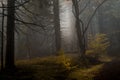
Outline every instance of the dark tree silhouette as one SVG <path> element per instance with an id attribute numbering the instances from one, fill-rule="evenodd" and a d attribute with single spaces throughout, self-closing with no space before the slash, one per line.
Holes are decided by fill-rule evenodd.
<path id="1" fill-rule="evenodd" d="M 85 54 L 85 50 L 86 52 L 85 47 L 85 37 L 81 36 L 83 35 L 83 23 L 81 19 L 79 17 L 80 13 L 78 1 L 76 0 L 72 0 L 74 7 L 75 11 L 74 15 L 75 13 L 76 21 L 76 26 L 75 24 L 76 27 L 78 40 L 79 47 L 81 55 L 82 56 L 86 55 Z M 81 25 L 82 23 L 82 27 Z"/>
<path id="2" fill-rule="evenodd" d="M 3 70 L 4 66 L 4 55 L 3 57 L 4 49 L 4 13 L 5 11 L 4 4 L 5 3 L 1 2 L 3 8 L 2 9 L 2 24 L 1 37 L 1 70 Z"/>
<path id="3" fill-rule="evenodd" d="M 6 55 L 5 68 L 8 69 L 13 69 L 15 67 L 14 56 L 14 36 L 15 22 L 15 0 L 8 0 L 7 3 L 7 40 L 6 51 Z"/>

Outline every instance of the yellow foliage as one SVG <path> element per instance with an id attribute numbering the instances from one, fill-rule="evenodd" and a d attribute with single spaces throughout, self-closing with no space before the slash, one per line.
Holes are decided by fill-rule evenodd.
<path id="1" fill-rule="evenodd" d="M 98 64 L 100 65 L 96 65 L 88 68 L 81 69 L 77 69 L 70 73 L 68 77 L 69 79 L 68 80 L 74 79 L 73 80 L 75 79 L 76 80 L 94 80 L 94 78 L 100 71 L 103 66 L 103 64 Z"/>
<path id="2" fill-rule="evenodd" d="M 61 50 L 60 49 L 59 54 L 57 61 L 58 63 L 64 65 L 62 66 L 69 70 L 72 68 L 71 65 L 71 58 L 66 56 L 63 50 Z"/>
<path id="3" fill-rule="evenodd" d="M 110 43 L 109 42 L 106 34 L 97 34 L 94 36 L 90 35 L 89 37 L 88 44 L 88 49 L 86 53 L 87 55 L 91 55 L 95 57 L 97 57 L 101 54 L 103 54 L 107 53 L 107 48 L 109 47 Z"/>

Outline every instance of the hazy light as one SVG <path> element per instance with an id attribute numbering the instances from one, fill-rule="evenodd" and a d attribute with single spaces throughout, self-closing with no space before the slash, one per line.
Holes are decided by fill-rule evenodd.
<path id="1" fill-rule="evenodd" d="M 70 1 L 63 1 L 61 4 L 61 9 L 62 13 L 60 14 L 61 20 L 61 28 L 62 40 L 63 44 L 62 44 L 64 48 L 65 46 L 65 49 L 70 49 L 75 46 L 75 41 L 76 43 L 75 39 L 76 40 L 75 25 L 75 21 L 74 16 L 72 12 L 72 2 Z"/>

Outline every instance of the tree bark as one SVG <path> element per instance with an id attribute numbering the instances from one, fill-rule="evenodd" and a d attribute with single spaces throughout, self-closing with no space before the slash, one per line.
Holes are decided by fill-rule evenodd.
<path id="1" fill-rule="evenodd" d="M 7 0 L 7 38 L 6 51 L 6 55 L 5 68 L 8 69 L 13 69 L 15 67 L 14 58 L 14 35 L 15 21 L 15 0 Z"/>
<path id="2" fill-rule="evenodd" d="M 54 21 L 55 33 L 56 47 L 56 52 L 60 51 L 61 47 L 61 38 L 60 25 L 60 21 L 59 8 L 59 0 L 53 0 L 54 2 L 53 1 L 54 9 Z"/>
<path id="3" fill-rule="evenodd" d="M 1 38 L 1 70 L 3 70 L 4 66 L 4 57 L 3 59 L 4 55 L 3 57 L 4 49 L 4 10 L 6 9 L 2 8 L 2 25 Z M 2 7 L 4 7 L 4 4 L 2 2 Z"/>
<path id="4" fill-rule="evenodd" d="M 85 48 L 85 37 L 83 33 L 83 28 L 80 24 L 80 20 L 79 17 L 80 13 L 79 9 L 78 2 L 77 0 L 72 0 L 74 6 L 75 12 L 76 23 L 75 27 L 76 25 L 77 34 L 78 42 L 80 50 L 81 56 L 84 56 L 85 54 L 86 49 Z"/>

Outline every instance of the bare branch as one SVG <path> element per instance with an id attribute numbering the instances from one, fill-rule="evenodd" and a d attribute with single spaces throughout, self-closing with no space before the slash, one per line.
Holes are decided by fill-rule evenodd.
<path id="1" fill-rule="evenodd" d="M 100 6 L 97 6 L 94 12 L 90 18 L 85 29 L 83 33 L 85 34 L 88 29 L 91 22 L 98 9 L 108 0 L 104 0 L 101 4 L 98 5 Z"/>

